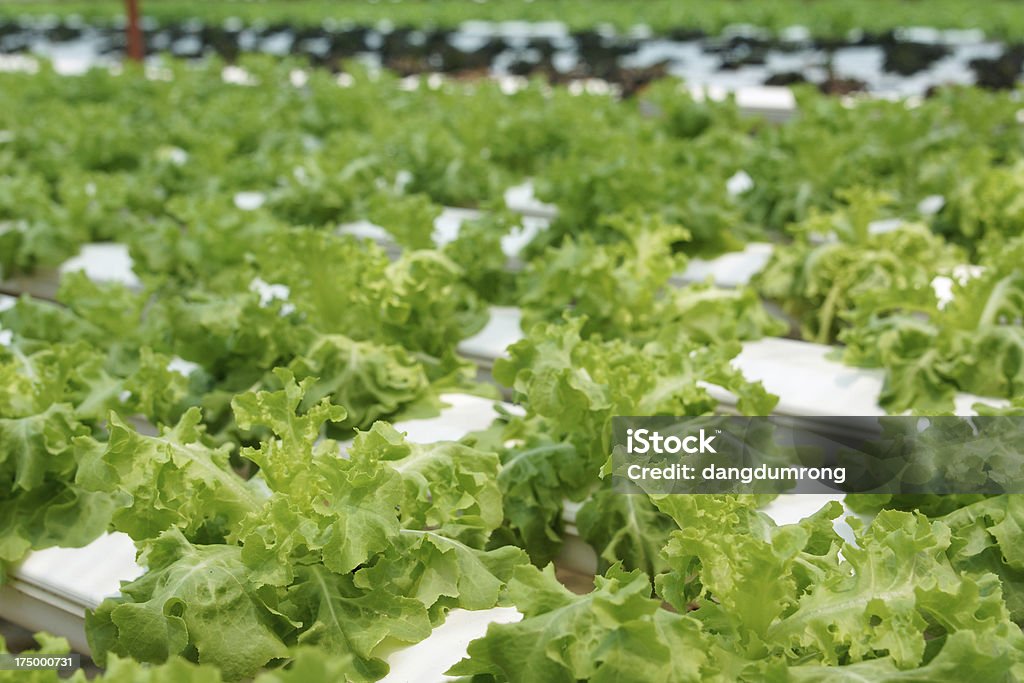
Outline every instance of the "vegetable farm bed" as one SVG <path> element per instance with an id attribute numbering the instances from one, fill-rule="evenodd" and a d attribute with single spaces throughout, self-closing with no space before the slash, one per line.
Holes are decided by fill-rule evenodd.
<path id="1" fill-rule="evenodd" d="M 0 616 L 68 638 L 39 637 L 42 654 L 88 650 L 110 683 L 132 680 L 275 683 L 473 678 L 513 683 L 553 680 L 780 683 L 823 680 L 1016 680 L 1024 674 L 1024 569 L 1018 548 L 1022 499 L 995 467 L 1014 462 L 1003 441 L 1024 407 L 1024 237 L 1019 193 L 1024 121 L 1016 95 L 945 88 L 921 100 L 837 99 L 797 88 L 800 115 L 773 123 L 715 92 L 664 79 L 625 99 L 596 86 L 419 78 L 357 67 L 340 74 L 265 59 L 238 65 L 175 62 L 61 78 L 42 63 L 35 74 L 0 73 L 0 267 L 0 325 Z M 623 416 L 690 416 L 702 425 L 771 415 L 786 425 L 817 424 L 832 443 L 865 436 L 873 417 L 880 436 L 926 446 L 912 485 L 940 472 L 957 490 L 793 495 L 822 486 L 690 495 L 622 488 L 617 430 Z M 805 454 L 803 441 L 780 446 L 752 428 L 743 435 L 779 458 Z"/>

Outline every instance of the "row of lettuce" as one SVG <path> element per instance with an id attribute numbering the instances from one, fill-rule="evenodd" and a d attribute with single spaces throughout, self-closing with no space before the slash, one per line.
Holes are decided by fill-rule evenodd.
<path id="1" fill-rule="evenodd" d="M 196 0 L 148 0 L 143 10 L 147 16 L 162 22 L 201 21 L 220 23 L 233 18 L 254 22 L 300 27 L 318 26 L 328 22 L 373 25 L 381 22 L 404 27 L 456 27 L 467 21 L 559 22 L 574 30 L 588 30 L 605 25 L 624 32 L 641 26 L 659 33 L 702 31 L 713 34 L 739 26 L 750 26 L 782 36 L 792 27 L 802 27 L 817 39 L 843 38 L 852 32 L 871 32 L 879 34 L 903 27 L 933 27 L 939 29 L 979 29 L 992 36 L 1018 38 L 1024 35 L 1019 9 L 1013 0 L 987 0 L 983 3 L 972 3 L 961 0 L 936 0 L 925 5 L 911 0 L 865 0 L 854 5 L 837 0 L 814 0 L 810 5 L 800 0 L 736 0 L 726 3 L 681 4 L 670 0 L 653 0 L 643 3 L 623 3 L 610 0 L 517 0 L 512 2 L 463 0 L 379 2 L 364 0 L 346 0 L 343 4 L 326 0 L 269 0 L 257 3 L 237 1 L 206 3 Z M 0 6 L 0 17 L 51 16 L 64 17 L 74 15 L 93 21 L 115 21 L 124 17 L 124 7 L 115 0 L 6 0 Z"/>
<path id="2" fill-rule="evenodd" d="M 920 369 L 947 353 L 963 359 L 972 319 L 1006 338 L 1020 333 L 1019 248 L 1007 208 L 974 205 L 986 218 L 968 230 L 966 200 L 945 188 L 964 220 L 873 234 L 866 225 L 887 210 L 905 211 L 955 176 L 959 184 L 1011 178 L 1020 134 L 1012 98 L 964 91 L 912 108 L 880 102 L 849 109 L 810 97 L 798 122 L 777 127 L 742 117 L 730 105 L 691 103 L 668 85 L 628 104 L 536 86 L 510 97 L 487 83 L 406 90 L 386 75 L 357 74 L 350 88 L 314 73 L 305 87 L 283 87 L 288 68 L 251 64 L 252 86 L 224 86 L 219 69 L 170 66 L 172 80 L 92 73 L 80 79 L 3 75 L 5 273 L 58 262 L 89 240 L 114 239 L 129 244 L 143 285 L 95 284 L 82 275 L 65 275 L 56 303 L 24 298 L 0 316 L 0 560 L 15 562 L 36 547 L 84 545 L 106 529 L 129 533 L 148 572 L 87 617 L 87 635 L 110 680 L 378 680 L 398 644 L 422 641 L 451 609 L 515 605 L 526 617 L 518 625 L 493 626 L 452 673 L 500 680 L 921 680 L 1022 677 L 1023 563 L 1018 549 L 1020 502 L 1017 496 L 850 500 L 861 511 L 881 511 L 853 545 L 834 532 L 835 504 L 797 525 L 777 526 L 759 508 L 765 498 L 617 496 L 600 477 L 614 415 L 703 415 L 718 408 L 707 383 L 730 389 L 744 414 L 769 414 L 777 400 L 729 364 L 742 342 L 786 327 L 766 313 L 755 290 L 668 285 L 688 253 L 715 253 L 766 226 L 794 238 L 781 248 L 761 287 L 790 287 L 779 299 L 827 338 L 875 328 L 899 331 L 901 307 L 920 304 L 931 287 L 927 268 L 966 261 L 987 266 L 922 324 L 923 303 L 905 316 L 921 324 L 963 325 L 961 340 L 914 349 Z M 520 302 L 529 331 L 492 370 L 527 413 L 502 417 L 460 443 L 409 444 L 382 419 L 437 414 L 441 392 L 455 390 L 497 395 L 455 350 L 486 322 L 489 302 Z M 519 220 L 499 207 L 502 190 L 526 174 L 556 203 L 559 218 L 524 255 L 523 270 L 508 271 L 499 241 Z M 581 597 L 562 589 L 546 566 L 559 553 L 565 500 L 585 501 L 576 519 L 581 536 L 600 553 L 602 575 Z M 478 205 L 488 214 L 443 249 L 431 248 L 430 223 L 443 202 Z M 347 220 L 371 217 L 407 248 L 397 259 L 331 228 Z M 823 159 L 796 200 L 768 183 L 797 183 L 791 167 Z M 232 201 L 238 191 L 265 192 L 265 205 L 241 212 Z M 731 195 L 725 186 L 738 169 L 754 177 L 754 189 Z M 910 371 L 913 386 L 947 387 L 951 378 Z M 907 145 L 937 176 L 915 174 Z M 335 440 L 356 436 L 344 459 Z M 995 362 L 990 343 L 976 362 Z"/>

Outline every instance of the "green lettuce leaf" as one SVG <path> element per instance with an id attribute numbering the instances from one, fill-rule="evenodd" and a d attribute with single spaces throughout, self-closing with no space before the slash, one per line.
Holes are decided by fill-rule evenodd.
<path id="1" fill-rule="evenodd" d="M 550 565 L 544 572 L 533 567 L 517 568 L 510 586 L 511 597 L 524 616 L 521 622 L 507 624 L 492 624 L 483 638 L 473 641 L 468 648 L 469 657 L 448 670 L 450 675 L 488 674 L 498 681 L 530 681 L 627 680 L 701 681 L 707 646 L 699 623 L 687 616 L 665 612 L 650 595 L 651 586 L 647 575 L 638 570 L 628 574 L 615 566 L 603 577 L 597 577 L 594 592 L 580 596 L 575 595 L 559 584 Z M 632 645 L 639 647 L 639 653 L 628 648 Z"/>
<path id="2" fill-rule="evenodd" d="M 95 611 L 87 615 L 87 633 L 91 648 L 102 665 L 107 651 L 147 662 L 162 662 L 173 655 L 194 653 L 200 663 L 215 663 L 228 681 L 250 676 L 271 660 L 286 657 L 289 650 L 276 632 L 274 622 L 283 619 L 247 579 L 248 569 L 242 561 L 240 547 L 225 545 L 193 545 L 173 528 L 151 542 L 141 560 L 148 570 L 141 578 L 122 586 L 122 597 L 107 600 Z"/>

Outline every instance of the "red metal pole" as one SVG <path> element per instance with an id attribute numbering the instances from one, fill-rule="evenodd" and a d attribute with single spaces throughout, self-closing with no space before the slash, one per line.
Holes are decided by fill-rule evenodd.
<path id="1" fill-rule="evenodd" d="M 143 61 L 144 56 L 143 39 L 139 23 L 139 13 L 138 0 L 126 0 L 127 24 L 126 30 L 127 34 L 127 57 L 132 60 L 138 62 Z"/>

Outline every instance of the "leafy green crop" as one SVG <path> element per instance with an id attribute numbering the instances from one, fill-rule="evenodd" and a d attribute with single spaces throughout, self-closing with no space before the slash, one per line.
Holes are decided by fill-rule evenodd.
<path id="1" fill-rule="evenodd" d="M 259 465 L 261 485 L 243 479 L 231 468 L 225 449 L 204 446 L 195 408 L 177 426 L 156 437 L 144 437 L 114 421 L 107 444 L 79 438 L 76 446 L 83 452 L 78 480 L 87 490 L 119 492 L 125 503 L 113 516 L 112 528 L 129 533 L 141 546 L 146 575 L 122 587 L 122 596 L 105 602 L 87 617 L 87 634 L 101 662 L 111 653 L 157 664 L 176 654 L 216 664 L 228 681 L 249 676 L 272 661 L 285 659 L 296 645 L 315 645 L 353 660 L 347 675 L 354 680 L 376 680 L 388 670 L 375 651 L 387 638 L 409 643 L 424 639 L 452 606 L 479 610 L 499 603 L 513 567 L 526 559 L 515 547 L 486 551 L 481 547 L 501 521 L 501 495 L 495 483 L 498 457 L 453 444 L 418 447 L 405 444 L 401 436 L 381 423 L 359 437 L 343 459 L 334 441 L 318 439 L 325 421 L 343 421 L 346 411 L 324 400 L 297 414 L 310 381 L 298 385 L 286 370 L 277 371 L 283 390 L 242 393 L 233 402 L 237 422 L 246 431 L 260 425 L 273 433 L 258 446 L 243 449 L 241 456 Z"/>
<path id="2" fill-rule="evenodd" d="M 1006 609 L 995 573 L 964 572 L 950 555 L 954 546 L 949 525 L 899 511 L 883 511 L 870 526 L 856 525 L 856 544 L 843 541 L 832 529 L 832 518 L 841 512 L 835 504 L 797 524 L 778 527 L 742 497 L 668 496 L 655 500 L 658 507 L 679 525 L 662 553 L 671 570 L 657 579 L 653 600 L 648 576 L 639 570 L 628 574 L 613 566 L 588 595 L 574 596 L 559 585 L 551 575 L 526 566 L 518 570 L 509 588 L 525 615 L 519 624 L 491 625 L 486 636 L 470 645 L 468 657 L 450 671 L 455 674 L 488 673 L 500 681 L 555 680 L 760 681 L 823 680 L 954 680 L 958 676 L 981 676 L 988 680 L 1013 680 L 1019 675 L 1024 637 Z M 662 608 L 662 599 L 675 610 Z"/>
<path id="3" fill-rule="evenodd" d="M 778 126 L 740 115 L 734 102 L 697 102 L 667 80 L 626 101 L 532 84 L 509 96 L 494 82 L 412 84 L 350 65 L 344 83 L 322 70 L 293 87 L 288 63 L 245 61 L 250 85 L 222 82 L 222 64 L 164 64 L 158 78 L 94 71 L 74 80 L 52 74 L 0 74 L 0 161 L 0 266 L 4 280 L 59 264 L 89 241 L 127 244 L 141 284 L 132 287 L 63 274 L 55 303 L 24 297 L 0 315 L 0 555 L 5 565 L 40 547 L 83 545 L 108 529 L 133 537 L 146 572 L 87 616 L 88 639 L 109 680 L 377 680 L 393 648 L 427 638 L 450 610 L 516 605 L 524 620 L 491 628 L 452 672 L 500 680 L 746 681 L 1019 679 L 1024 677 L 1019 502 L 1016 497 L 850 497 L 849 506 L 875 519 L 849 522 L 854 542 L 834 530 L 841 511 L 835 503 L 796 524 L 779 526 L 758 509 L 764 498 L 619 496 L 602 477 L 615 415 L 712 415 L 727 391 L 742 414 L 770 414 L 778 400 L 731 366 L 745 341 L 786 331 L 761 297 L 780 304 L 810 340 L 839 343 L 846 362 L 886 371 L 881 404 L 890 411 L 947 412 L 960 390 L 1011 401 L 993 412 L 1019 413 L 1024 374 L 1024 255 L 1015 193 L 1023 139 L 1015 96 L 951 89 L 919 104 L 836 101 L 801 92 L 801 115 Z M 493 364 L 493 376 L 523 407 L 457 443 L 412 444 L 384 420 L 436 414 L 446 390 L 499 395 L 456 350 L 488 322 L 487 303 L 519 305 L 526 335 Z M 752 238 L 775 241 L 773 259 L 751 287 L 676 286 L 689 258 L 735 248 Z M 545 568 L 564 546 L 566 501 L 580 504 L 574 527 L 597 552 L 599 571 L 593 592 L 574 596 Z M 503 207 L 504 189 L 531 176 L 540 197 L 557 205 L 557 217 L 512 259 L 501 246 L 524 222 Z M 483 210 L 453 241 L 437 249 L 433 223 L 446 203 Z M 343 223 L 378 222 L 401 252 L 344 234 Z M 731 193 L 729 180 L 743 170 L 753 187 Z M 60 652 L 62 643 L 42 637 L 41 648 Z M 936 442 L 935 459 L 956 461 Z"/>
<path id="4" fill-rule="evenodd" d="M 800 235 L 795 243 L 777 251 L 754 283 L 763 295 L 777 301 L 800 322 L 804 336 L 822 343 L 838 340 L 844 344 L 842 359 L 852 365 L 885 368 L 886 376 L 879 403 L 890 412 L 915 411 L 929 413 L 949 411 L 957 391 L 983 396 L 1013 398 L 1022 391 L 1024 292 L 1019 260 L 1024 242 L 1014 234 L 991 237 L 983 243 L 976 264 L 971 265 L 964 251 L 917 223 L 903 224 L 887 232 L 872 232 L 869 222 L 877 216 L 879 198 L 867 192 L 848 194 L 849 208 L 813 218 L 799 225 Z M 947 282 L 947 292 L 940 298 L 939 282 Z M 815 244 L 812 236 L 827 236 L 824 244 Z"/>
<path id="5" fill-rule="evenodd" d="M 539 564 L 552 559 L 560 546 L 558 534 L 564 498 L 583 500 L 599 488 L 598 473 L 610 453 L 611 419 L 619 415 L 701 415 L 713 412 L 717 403 L 702 383 L 719 385 L 737 395 L 739 410 L 747 414 L 768 414 L 777 400 L 758 383 L 749 383 L 728 362 L 740 350 L 737 342 L 704 347 L 689 338 L 685 331 L 667 325 L 657 339 L 643 344 L 580 338 L 588 320 L 577 317 L 558 324 L 537 324 L 525 339 L 509 347 L 509 358 L 496 361 L 493 374 L 498 381 L 512 388 L 529 409 L 525 418 L 513 419 L 505 428 L 505 443 L 504 468 L 515 469 L 499 478 L 507 498 L 517 501 L 509 507 L 509 526 Z M 606 495 L 590 498 L 580 513 L 585 521 L 581 528 L 585 538 L 632 567 L 652 568 L 656 562 L 648 534 L 664 527 L 644 499 L 634 502 L 640 509 L 626 513 L 646 518 L 647 523 L 632 522 L 621 534 L 610 535 L 604 530 L 621 513 Z"/>

